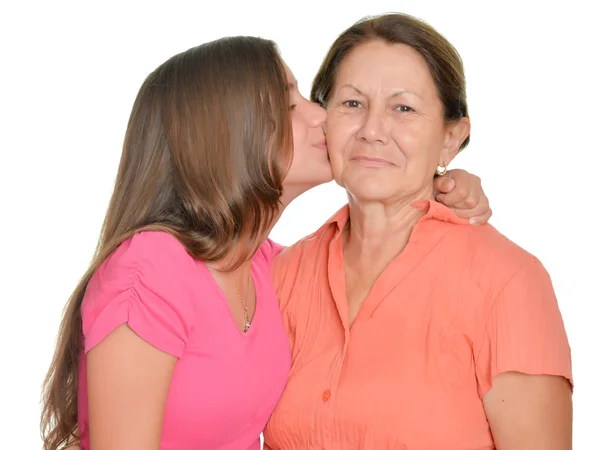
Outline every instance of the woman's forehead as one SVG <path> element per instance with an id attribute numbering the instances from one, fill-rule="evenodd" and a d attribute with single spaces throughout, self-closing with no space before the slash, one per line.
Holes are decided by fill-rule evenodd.
<path id="1" fill-rule="evenodd" d="M 431 89 L 435 90 L 435 84 L 426 61 L 418 52 L 411 47 L 403 44 L 390 44 L 377 41 L 372 43 L 363 44 L 350 52 L 343 60 L 337 72 L 334 84 L 336 92 L 343 89 L 350 89 L 364 95 L 380 92 L 388 96 L 406 95 L 424 96 L 425 92 Z"/>

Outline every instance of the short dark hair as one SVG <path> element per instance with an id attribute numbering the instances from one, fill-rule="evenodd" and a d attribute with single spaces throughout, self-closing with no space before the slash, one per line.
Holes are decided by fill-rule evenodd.
<path id="1" fill-rule="evenodd" d="M 394 13 L 362 19 L 343 32 L 331 46 L 313 82 L 311 93 L 311 100 L 326 108 L 334 86 L 337 73 L 342 62 L 352 49 L 374 40 L 381 40 L 387 43 L 408 45 L 417 51 L 425 60 L 430 70 L 438 91 L 439 96 L 444 108 L 444 118 L 448 123 L 469 116 L 466 95 L 466 83 L 462 59 L 453 45 L 442 35 L 424 21 L 406 14 Z M 469 144 L 470 135 L 461 144 L 460 151 Z"/>

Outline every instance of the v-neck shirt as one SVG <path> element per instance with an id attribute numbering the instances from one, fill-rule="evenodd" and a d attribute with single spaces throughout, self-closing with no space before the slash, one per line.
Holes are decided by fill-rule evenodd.
<path id="1" fill-rule="evenodd" d="M 86 353 L 108 336 L 117 326 L 125 323 L 144 340 L 158 349 L 176 357 L 177 361 L 167 399 L 162 430 L 161 450 L 242 450 L 260 448 L 260 435 L 285 386 L 291 363 L 290 352 L 270 275 L 271 262 L 282 248 L 268 239 L 253 256 L 251 272 L 256 294 L 256 311 L 248 333 L 243 333 L 235 322 L 226 299 L 204 262 L 192 258 L 180 242 L 169 234 L 160 232 L 142 232 L 125 241 L 101 266 L 88 285 L 82 305 L 84 351 L 81 356 L 79 379 L 79 428 L 82 450 L 90 449 L 86 375 Z"/>

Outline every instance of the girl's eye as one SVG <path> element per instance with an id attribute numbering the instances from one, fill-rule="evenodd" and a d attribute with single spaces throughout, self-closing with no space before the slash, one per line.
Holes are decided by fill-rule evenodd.
<path id="1" fill-rule="evenodd" d="M 295 104 L 291 104 L 289 108 L 291 112 L 293 110 L 294 110 L 297 105 Z"/>

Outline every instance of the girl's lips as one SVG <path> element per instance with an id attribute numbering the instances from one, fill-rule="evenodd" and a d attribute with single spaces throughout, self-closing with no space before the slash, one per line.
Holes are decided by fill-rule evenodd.
<path id="1" fill-rule="evenodd" d="M 312 144 L 316 147 L 326 150 L 327 148 L 327 146 L 326 139 L 321 139 L 323 140 L 320 140 L 314 144 Z"/>

